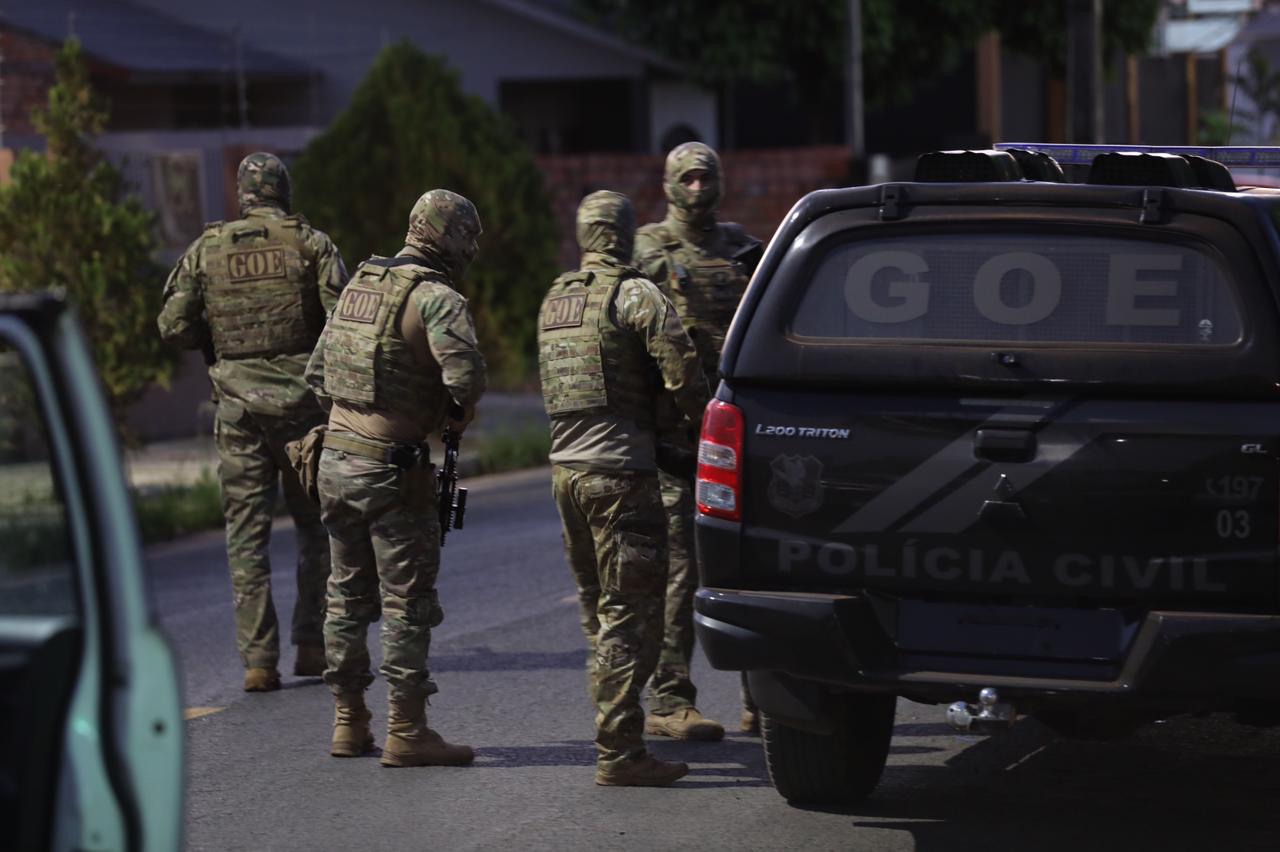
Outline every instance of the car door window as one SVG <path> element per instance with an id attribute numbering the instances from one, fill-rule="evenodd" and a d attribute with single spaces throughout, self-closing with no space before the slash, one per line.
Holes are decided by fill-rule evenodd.
<path id="1" fill-rule="evenodd" d="M 67 454 L 59 451 L 48 412 L 51 379 L 32 333 L 0 315 L 0 825 L 8 826 L 16 840 L 13 848 L 44 848 L 52 846 L 52 808 L 65 764 L 67 719 L 78 677 L 84 669 L 84 610 L 78 590 L 82 555 L 76 545 L 84 536 L 72 528 L 65 492 Z"/>
<path id="2" fill-rule="evenodd" d="M 0 616 L 71 616 L 78 610 L 66 509 L 57 484 L 49 440 L 28 366 L 13 348 L 0 343 L 0 591 Z"/>
<path id="3" fill-rule="evenodd" d="M 0 327 L 0 823 L 17 834 L 16 848 L 43 848 L 51 842 L 49 816 L 64 752 L 64 724 L 81 663 L 83 612 L 78 590 L 77 535 L 71 528 L 55 449 L 44 408 L 49 381 L 37 382 L 36 367 L 27 359 L 35 350 L 7 343 L 8 323 Z"/>
<path id="4" fill-rule="evenodd" d="M 1056 232 L 990 232 L 979 234 L 939 234 L 851 241 L 836 245 L 822 259 L 796 307 L 789 331 L 809 343 L 853 341 L 1015 342 L 1023 346 L 1077 344 L 1137 347 L 1218 348 L 1236 346 L 1242 339 L 1244 324 L 1232 280 L 1222 260 L 1196 245 Z"/>

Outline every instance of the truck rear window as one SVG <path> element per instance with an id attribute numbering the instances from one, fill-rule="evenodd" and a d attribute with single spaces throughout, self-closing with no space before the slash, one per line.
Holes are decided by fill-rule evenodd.
<path id="1" fill-rule="evenodd" d="M 1072 234 L 990 232 L 861 240 L 837 244 L 821 258 L 796 302 L 788 327 L 791 337 L 819 341 L 856 340 L 1113 344 L 1139 346 L 1226 347 L 1242 340 L 1242 322 L 1234 289 L 1220 262 L 1211 254 L 1188 245 Z"/>

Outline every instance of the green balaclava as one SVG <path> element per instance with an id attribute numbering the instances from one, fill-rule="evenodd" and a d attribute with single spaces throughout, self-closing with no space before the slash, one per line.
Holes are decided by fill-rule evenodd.
<path id="1" fill-rule="evenodd" d="M 449 190 L 433 189 L 422 195 L 412 208 L 405 243 L 421 252 L 457 285 L 478 251 L 477 239 L 483 231 L 475 206 L 466 198 Z"/>
<path id="2" fill-rule="evenodd" d="M 722 174 L 720 160 L 716 152 L 708 146 L 699 142 L 685 142 L 672 149 L 666 157 L 664 173 L 664 189 L 671 214 L 680 222 L 698 227 L 708 227 L 715 222 L 715 212 L 722 195 Z M 696 192 L 691 191 L 681 183 L 681 178 L 689 172 L 700 169 L 708 172 L 707 180 L 702 189 Z"/>
<path id="3" fill-rule="evenodd" d="M 626 264 L 630 262 L 634 244 L 636 221 L 634 209 L 628 197 L 620 193 L 605 190 L 592 193 L 583 199 L 577 211 L 576 232 L 584 264 L 589 260 Z"/>
<path id="4" fill-rule="evenodd" d="M 239 165 L 237 175 L 238 200 L 242 216 L 248 208 L 256 206 L 276 206 L 287 212 L 290 210 L 291 192 L 288 170 L 280 159 L 271 153 L 257 152 L 245 157 Z"/>

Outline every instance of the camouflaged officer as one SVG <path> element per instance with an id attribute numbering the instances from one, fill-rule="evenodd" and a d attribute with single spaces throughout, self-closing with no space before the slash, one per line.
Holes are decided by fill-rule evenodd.
<path id="1" fill-rule="evenodd" d="M 636 223 L 629 199 L 614 192 L 596 192 L 580 203 L 576 231 L 582 251 L 581 269 L 558 277 L 545 296 L 538 319 L 539 363 L 544 404 L 550 419 L 554 496 L 561 518 L 568 561 L 578 586 L 582 624 L 591 653 L 588 665 L 589 686 L 597 713 L 597 784 L 624 786 L 657 786 L 671 783 L 687 773 L 686 764 L 660 761 L 648 754 L 642 740 L 644 714 L 639 697 L 656 664 L 667 567 L 666 522 L 656 473 L 654 403 L 664 386 L 685 418 L 699 418 L 706 403 L 706 386 L 695 350 L 668 298 L 629 265 Z"/>
<path id="2" fill-rule="evenodd" d="M 269 153 L 254 153 L 243 159 L 238 168 L 239 220 L 209 224 L 177 263 L 166 284 L 158 325 L 163 338 L 180 346 L 213 353 L 209 373 L 217 399 L 215 432 L 239 652 L 246 670 L 243 686 L 247 692 L 279 689 L 279 627 L 272 599 L 269 542 L 278 479 L 282 479 L 286 503 L 295 523 L 298 544 L 297 573 L 298 598 L 293 610 L 291 637 L 297 651 L 294 674 L 319 677 L 324 669 L 322 624 L 325 585 L 329 572 L 329 546 L 316 506 L 303 493 L 283 447 L 323 421 L 325 415 L 302 377 L 307 360 L 347 278 L 341 256 L 327 236 L 290 211 L 290 179 L 283 162 Z"/>
<path id="3" fill-rule="evenodd" d="M 718 362 L 727 332 L 759 253 L 760 243 L 736 224 L 716 222 L 716 210 L 722 194 L 721 163 L 715 151 L 704 144 L 692 141 L 675 147 L 665 160 L 664 189 L 668 204 L 664 221 L 645 225 L 637 233 L 634 258 L 636 266 L 671 298 L 694 344 L 709 387 L 714 391 L 718 380 Z M 659 409 L 661 487 L 668 518 L 670 555 L 662 648 L 651 687 L 652 713 L 646 720 L 646 733 L 684 739 L 719 740 L 725 731 L 721 724 L 702 716 L 696 707 L 696 689 L 689 674 L 695 639 L 693 625 L 693 595 L 697 585 L 693 535 L 694 502 L 693 489 L 696 443 L 690 430 L 675 427 L 667 404 Z M 751 722 L 744 713 L 744 728 Z"/>
<path id="4" fill-rule="evenodd" d="M 465 765 L 474 759 L 471 747 L 450 744 L 427 725 L 425 702 L 437 689 L 427 668 L 431 631 L 445 616 L 435 587 L 440 563 L 440 537 L 434 469 L 430 463 L 427 436 L 440 433 L 452 408 L 458 419 L 450 425 L 459 432 L 468 424 L 485 386 L 485 369 L 467 302 L 455 289 L 476 252 L 481 226 L 475 207 L 466 198 L 445 190 L 431 190 L 414 204 L 404 247 L 394 258 L 374 257 L 359 265 L 328 322 L 307 372 L 308 382 L 332 405 L 317 477 L 323 518 L 331 539 L 333 561 L 324 627 L 328 667 L 324 676 L 335 696 L 335 718 L 330 754 L 341 757 L 357 756 L 372 748 L 371 717 L 362 695 L 373 679 L 365 634 L 381 612 L 382 673 L 388 685 L 387 735 L 380 762 L 385 766 Z"/>

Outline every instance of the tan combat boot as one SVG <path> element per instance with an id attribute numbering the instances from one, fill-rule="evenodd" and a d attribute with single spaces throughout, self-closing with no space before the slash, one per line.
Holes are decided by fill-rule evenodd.
<path id="1" fill-rule="evenodd" d="M 447 743 L 438 733 L 427 727 L 425 715 L 425 699 L 390 696 L 388 707 L 388 731 L 380 762 L 385 767 L 436 766 L 461 766 L 470 764 L 474 758 L 472 747 Z"/>
<path id="2" fill-rule="evenodd" d="M 645 721 L 645 734 L 669 737 L 682 740 L 717 741 L 723 738 L 725 731 L 723 725 L 713 720 L 706 718 L 694 707 L 686 707 L 666 715 L 649 714 Z"/>
<path id="3" fill-rule="evenodd" d="M 280 675 L 277 669 L 264 667 L 249 667 L 244 674 L 243 689 L 247 692 L 266 692 L 281 689 Z"/>
<path id="4" fill-rule="evenodd" d="M 689 768 L 685 762 L 670 762 L 659 760 L 647 754 L 640 761 L 620 767 L 610 768 L 598 768 L 595 778 L 595 784 L 603 786 L 666 786 L 686 775 Z"/>
<path id="5" fill-rule="evenodd" d="M 741 715 L 740 722 L 740 730 L 745 733 L 750 734 L 760 734 L 760 721 L 758 711 L 744 708 Z"/>
<path id="6" fill-rule="evenodd" d="M 319 677 L 323 675 L 327 665 L 324 646 L 319 644 L 299 644 L 296 649 L 296 658 L 293 672 L 295 676 L 310 677 Z"/>
<path id="7" fill-rule="evenodd" d="M 365 704 L 363 692 L 340 692 L 335 694 L 335 712 L 331 750 L 331 755 L 337 757 L 357 757 L 372 750 L 374 746 L 374 740 L 370 730 L 371 715 Z"/>

